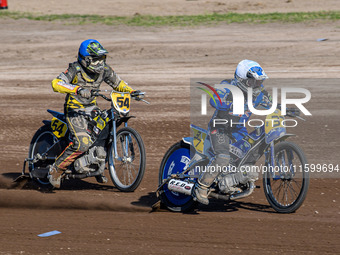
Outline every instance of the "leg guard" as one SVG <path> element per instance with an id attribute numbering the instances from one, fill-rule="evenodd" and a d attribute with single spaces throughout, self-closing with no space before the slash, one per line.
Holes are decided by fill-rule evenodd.
<path id="1" fill-rule="evenodd" d="M 73 140 L 65 150 L 60 154 L 55 163 L 57 167 L 64 170 L 80 155 L 84 152 L 88 150 L 91 145 L 91 141 L 89 136 L 87 133 L 87 126 L 88 124 L 86 119 L 82 115 L 78 115 L 73 112 L 67 116 L 67 120 L 68 126 L 72 135 Z"/>

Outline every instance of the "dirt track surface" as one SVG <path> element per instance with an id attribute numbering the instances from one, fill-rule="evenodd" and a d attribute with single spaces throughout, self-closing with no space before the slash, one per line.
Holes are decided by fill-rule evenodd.
<path id="1" fill-rule="evenodd" d="M 28 1 L 14 0 L 10 0 L 8 4 L 10 9 L 14 11 L 19 11 L 49 14 L 61 14 L 65 13 L 76 14 L 93 14 L 106 15 L 129 16 L 138 14 L 145 15 L 193 15 L 211 13 L 219 13 L 234 12 L 243 13 L 252 12 L 258 13 L 277 12 L 318 11 L 322 10 L 327 11 L 340 9 L 339 2 L 336 0 L 262 0 L 255 1 L 243 0 L 165 0 L 160 1 L 154 0 L 145 0 L 141 1 L 133 0 L 97 0 L 95 3 L 91 0 L 85 0 L 79 1 L 57 0 L 32 0 Z"/>
<path id="2" fill-rule="evenodd" d="M 175 28 L 138 28 L 91 25 L 83 26 L 67 26 L 55 23 L 25 21 L 1 20 L 0 33 L 0 112 L 1 116 L 0 143 L 0 254 L 224 254 L 228 253 L 283 254 L 335 254 L 340 252 L 339 237 L 340 206 L 339 201 L 339 179 L 312 179 L 306 201 L 295 214 L 283 215 L 275 213 L 269 206 L 264 196 L 262 188 L 255 191 L 252 196 L 237 202 L 226 204 L 220 201 L 213 201 L 210 207 L 201 206 L 195 214 L 178 214 L 162 211 L 149 213 L 156 198 L 154 192 L 158 183 L 158 170 L 162 157 L 168 148 L 184 136 L 189 135 L 189 90 L 190 78 L 231 78 L 238 62 L 245 58 L 254 59 L 261 63 L 270 78 L 322 78 L 313 84 L 301 79 L 301 87 L 311 90 L 312 100 L 306 105 L 313 115 L 295 129 L 290 131 L 298 135 L 294 140 L 303 148 L 310 163 L 339 164 L 339 136 L 338 127 L 340 123 L 339 85 L 324 78 L 339 78 L 340 54 L 340 23 L 276 24 L 251 25 L 247 24 L 222 25 L 217 27 Z M 24 189 L 12 186 L 11 180 L 20 174 L 23 161 L 27 156 L 29 141 L 43 119 L 50 119 L 47 108 L 61 111 L 65 96 L 52 92 L 50 81 L 67 67 L 68 62 L 74 61 L 80 41 L 91 37 L 99 40 L 110 52 L 108 63 L 114 67 L 117 73 L 134 87 L 146 91 L 151 105 L 132 104 L 132 113 L 138 117 L 130 122 L 142 135 L 147 149 L 147 170 L 140 187 L 133 193 L 122 193 L 117 191 L 110 182 L 106 185 L 97 184 L 93 179 L 65 182 L 62 189 L 47 194 L 32 187 Z M 41 238 L 36 235 L 53 230 L 57 230 L 63 233 L 51 237 Z M 327 42 L 317 42 L 317 38 L 329 38 Z"/>

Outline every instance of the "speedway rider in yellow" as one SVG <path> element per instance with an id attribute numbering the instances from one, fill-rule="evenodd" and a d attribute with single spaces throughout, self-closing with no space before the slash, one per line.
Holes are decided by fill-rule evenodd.
<path id="1" fill-rule="evenodd" d="M 103 81 L 117 91 L 134 93 L 135 91 L 131 88 L 122 80 L 119 77 L 110 66 L 106 64 L 106 54 L 108 53 L 98 41 L 93 39 L 89 39 L 81 43 L 78 54 L 78 61 L 70 63 L 68 69 L 60 74 L 57 78 L 52 81 L 53 91 L 67 94 L 64 109 L 68 126 L 72 136 L 72 141 L 56 160 L 56 162 L 51 166 L 48 177 L 50 182 L 54 187 L 59 188 L 62 175 L 69 165 L 80 155 L 88 150 L 92 143 L 87 132 L 87 128 L 88 122 L 83 115 L 79 114 L 79 111 L 89 114 L 94 110 L 99 110 L 96 101 L 96 97 L 91 95 L 91 89 L 98 89 Z M 107 182 L 107 179 L 103 176 L 96 176 L 98 182 Z"/>

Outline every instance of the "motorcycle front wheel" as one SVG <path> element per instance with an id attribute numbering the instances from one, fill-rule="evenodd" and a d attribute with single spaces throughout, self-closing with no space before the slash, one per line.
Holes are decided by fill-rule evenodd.
<path id="1" fill-rule="evenodd" d="M 309 172 L 305 167 L 307 163 L 306 157 L 300 147 L 294 143 L 285 141 L 277 144 L 274 149 L 275 153 L 274 164 L 271 170 L 268 166 L 268 171 L 263 172 L 263 183 L 265 195 L 270 205 L 279 213 L 294 213 L 302 204 L 306 197 L 309 186 Z"/>
<path id="2" fill-rule="evenodd" d="M 124 127 L 117 132 L 116 139 L 112 144 L 109 154 L 109 171 L 111 179 L 116 188 L 121 191 L 128 192 L 132 192 L 138 187 L 141 182 L 144 175 L 146 163 L 146 155 L 143 141 L 140 135 L 137 131 L 130 127 Z M 117 155 L 114 155 L 114 143 L 116 143 L 117 149 Z"/>

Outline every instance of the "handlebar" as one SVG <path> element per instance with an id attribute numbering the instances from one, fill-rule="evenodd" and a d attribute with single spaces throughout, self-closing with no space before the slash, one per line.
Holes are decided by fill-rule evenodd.
<path id="1" fill-rule="evenodd" d="M 286 108 L 286 115 L 292 117 L 299 116 L 300 114 L 300 110 L 296 108 Z"/>
<path id="2" fill-rule="evenodd" d="M 300 116 L 300 109 L 292 107 L 287 107 L 286 110 L 286 115 L 290 117 L 295 117 L 304 121 L 305 121 L 305 119 L 301 117 Z M 278 104 L 277 108 L 281 110 L 281 104 Z"/>
<path id="3" fill-rule="evenodd" d="M 111 101 L 111 99 L 104 95 L 98 92 L 111 92 L 113 91 L 119 93 L 121 92 L 114 90 L 106 90 L 92 89 L 91 91 L 91 95 L 94 96 L 99 96 L 101 97 L 107 101 Z M 137 93 L 131 93 L 131 98 L 135 99 L 137 101 L 143 101 L 145 103 L 150 104 L 149 102 L 143 99 L 146 93 L 144 92 L 140 92 L 140 91 Z"/>
<path id="4" fill-rule="evenodd" d="M 111 101 L 111 99 L 102 94 L 98 93 L 101 91 L 99 90 L 91 90 L 91 96 L 99 96 L 106 100 L 107 101 Z"/>

